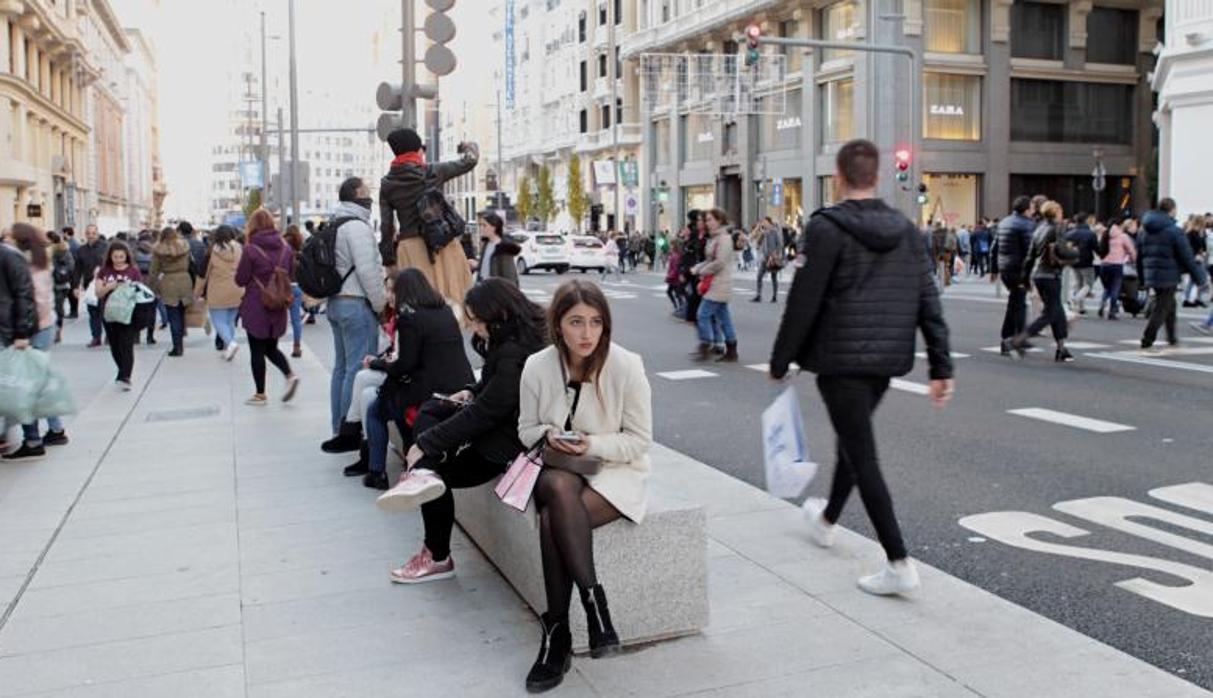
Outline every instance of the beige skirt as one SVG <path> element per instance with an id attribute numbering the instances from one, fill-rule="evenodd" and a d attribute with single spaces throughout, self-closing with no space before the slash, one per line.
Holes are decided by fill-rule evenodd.
<path id="1" fill-rule="evenodd" d="M 427 279 L 452 307 L 462 324 L 463 318 L 462 312 L 464 297 L 473 284 L 473 280 L 464 251 L 457 241 L 447 244 L 435 257 L 434 262 L 430 261 L 424 241 L 418 236 L 399 241 L 397 247 L 397 270 L 415 268 L 421 271 Z"/>

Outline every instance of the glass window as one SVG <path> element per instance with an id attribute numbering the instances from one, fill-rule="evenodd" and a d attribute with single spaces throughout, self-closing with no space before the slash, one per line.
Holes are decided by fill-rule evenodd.
<path id="1" fill-rule="evenodd" d="M 924 78 L 924 138 L 956 140 L 981 140 L 981 77 L 974 76 L 925 73 Z"/>
<path id="2" fill-rule="evenodd" d="M 981 12 L 978 0 L 925 0 L 924 6 L 925 18 L 925 50 L 929 52 L 944 53 L 963 53 L 976 54 L 981 53 Z"/>
<path id="3" fill-rule="evenodd" d="M 827 143 L 841 143 L 852 139 L 854 134 L 854 81 L 850 78 L 825 83 L 821 86 L 822 96 L 822 142 Z"/>
<path id="4" fill-rule="evenodd" d="M 799 90 L 787 92 L 785 114 L 766 114 L 759 117 L 759 134 L 758 141 L 760 150 L 765 151 L 799 149 L 801 142 L 802 121 L 801 116 L 801 94 Z"/>
<path id="5" fill-rule="evenodd" d="M 583 134 L 588 132 L 588 114 L 587 110 L 583 109 L 579 111 L 579 126 L 580 130 L 579 132 Z"/>
<path id="6" fill-rule="evenodd" d="M 1134 65 L 1136 56 L 1138 26 L 1138 14 L 1136 10 L 1127 10 L 1102 7 L 1094 7 L 1087 17 L 1087 62 L 1094 63 L 1121 64 Z"/>
<path id="7" fill-rule="evenodd" d="M 1011 110 L 1016 116 L 1012 121 L 1011 139 L 1017 141 L 1130 144 L 1132 140 L 1133 85 L 1018 79 L 1012 79 L 1011 84 Z"/>
<path id="8" fill-rule="evenodd" d="M 786 57 L 786 68 L 788 73 L 792 73 L 799 72 L 802 67 L 804 49 L 797 47 L 782 47 L 782 52 Z M 796 20 L 787 20 L 779 23 L 779 36 L 782 38 L 790 38 L 797 37 L 799 33 L 800 22 Z"/>
<path id="9" fill-rule="evenodd" d="M 601 123 L 601 128 L 605 129 L 611 127 L 611 111 L 609 105 L 603 105 L 600 107 Z"/>
<path id="10" fill-rule="evenodd" d="M 684 162 L 710 160 L 714 151 L 715 133 L 713 120 L 709 115 L 698 113 L 693 113 L 683 118 L 686 131 L 685 137 Z"/>
<path id="11" fill-rule="evenodd" d="M 584 43 L 587 39 L 587 20 L 585 11 L 583 11 L 579 14 L 578 23 L 578 34 L 580 43 Z"/>
<path id="12" fill-rule="evenodd" d="M 1012 6 L 1012 31 L 1011 40 L 1013 57 L 1058 60 L 1063 60 L 1064 40 L 1067 5 L 1061 4 L 1037 2 L 1015 2 Z"/>
<path id="13" fill-rule="evenodd" d="M 852 41 L 856 39 L 860 26 L 860 19 L 855 2 L 851 0 L 846 0 L 829 6 L 822 10 L 822 36 L 823 40 L 842 41 Z M 852 57 L 854 52 L 846 50 L 827 49 L 822 52 L 822 62 L 826 62 Z"/>

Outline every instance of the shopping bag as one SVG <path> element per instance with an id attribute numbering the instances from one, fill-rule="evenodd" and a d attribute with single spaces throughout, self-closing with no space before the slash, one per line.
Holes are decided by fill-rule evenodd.
<path id="1" fill-rule="evenodd" d="M 22 424 L 33 422 L 34 417 L 34 406 L 45 385 L 49 368 L 49 356 L 43 352 L 32 349 L 21 350 L 10 347 L 0 352 L 0 395 L 4 395 L 0 402 L 0 416 Z"/>
<path id="2" fill-rule="evenodd" d="M 42 418 L 63 416 L 76 413 L 76 406 L 68 383 L 63 375 L 52 367 L 49 366 L 46 380 L 41 391 L 38 395 L 32 410 L 32 416 L 36 418 Z"/>
<path id="3" fill-rule="evenodd" d="M 82 293 L 82 299 L 86 306 L 97 307 L 99 302 L 96 294 L 95 281 L 90 281 L 89 283 Z"/>
<path id="4" fill-rule="evenodd" d="M 109 293 L 106 299 L 103 318 L 107 322 L 122 324 L 130 324 L 135 307 L 138 295 L 136 288 L 131 283 L 123 283 Z"/>
<path id="5" fill-rule="evenodd" d="M 817 473 L 818 465 L 810 461 L 803 421 L 798 399 L 792 387 L 787 387 L 763 413 L 761 419 L 767 490 L 774 496 L 782 498 L 796 498 Z"/>
<path id="6" fill-rule="evenodd" d="M 205 328 L 209 321 L 207 310 L 206 302 L 195 301 L 185 308 L 185 326 L 188 328 Z"/>
<path id="7" fill-rule="evenodd" d="M 526 510 L 538 476 L 542 466 L 542 459 L 534 448 L 519 455 L 512 463 L 494 489 L 496 496 L 505 504 L 521 512 Z"/>

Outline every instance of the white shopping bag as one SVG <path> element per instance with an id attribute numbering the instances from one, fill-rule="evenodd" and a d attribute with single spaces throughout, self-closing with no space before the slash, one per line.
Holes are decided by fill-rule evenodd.
<path id="1" fill-rule="evenodd" d="M 768 492 L 777 498 L 796 498 L 817 473 L 818 465 L 810 461 L 806 436 L 798 399 L 792 387 L 787 387 L 762 414 L 762 425 L 765 469 Z"/>

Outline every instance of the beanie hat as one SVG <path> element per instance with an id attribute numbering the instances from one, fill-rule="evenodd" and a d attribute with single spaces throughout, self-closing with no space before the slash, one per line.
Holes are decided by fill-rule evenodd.
<path id="1" fill-rule="evenodd" d="M 389 145 L 395 155 L 399 155 L 410 152 L 422 150 L 423 146 L 421 139 L 415 130 L 408 128 L 404 128 L 391 132 L 387 139 Z"/>

